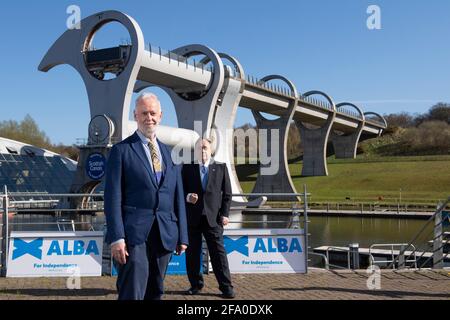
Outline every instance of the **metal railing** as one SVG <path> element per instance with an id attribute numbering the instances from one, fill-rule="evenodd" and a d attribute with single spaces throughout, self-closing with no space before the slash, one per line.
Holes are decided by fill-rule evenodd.
<path id="1" fill-rule="evenodd" d="M 369 256 L 370 266 L 374 265 L 391 263 L 393 269 L 395 269 L 396 264 L 394 263 L 396 260 L 395 256 L 396 256 L 395 252 L 394 247 L 398 247 L 400 250 L 398 250 L 401 254 L 403 251 L 403 256 L 398 255 L 398 269 L 405 268 L 407 263 L 413 263 L 415 268 L 417 268 L 417 259 L 415 253 L 413 259 L 405 259 L 404 255 L 404 251 L 401 250 L 405 247 L 408 246 L 408 243 L 401 243 L 399 244 L 372 244 L 369 248 Z M 391 260 L 375 260 L 374 254 L 377 254 L 373 252 L 374 248 L 384 248 L 389 246 L 390 250 Z M 416 248 L 412 245 L 411 245 L 415 252 Z"/>
<path id="2" fill-rule="evenodd" d="M 308 255 L 311 256 L 316 256 L 321 257 L 324 261 L 324 268 L 327 270 L 331 269 L 330 268 L 329 260 L 327 256 L 325 254 L 312 252 L 308 252 Z M 308 262 L 312 261 L 310 260 L 312 259 L 308 259 Z"/>
<path id="3" fill-rule="evenodd" d="M 350 249 L 338 247 L 328 246 L 326 250 L 326 254 L 325 255 L 328 262 L 328 269 L 330 266 L 339 269 L 351 269 L 351 260 L 350 258 L 351 254 Z M 347 266 L 346 268 L 341 266 L 329 263 L 330 259 L 329 252 L 330 250 L 342 252 L 346 252 L 347 254 Z"/>
<path id="4" fill-rule="evenodd" d="M 433 248 L 431 254 L 425 261 L 418 266 L 419 269 L 424 268 L 433 258 L 432 267 L 435 269 L 442 269 L 444 266 L 444 261 L 447 257 L 449 253 L 443 254 L 443 250 L 445 243 L 443 240 L 445 234 L 443 226 L 444 222 L 442 218 L 442 213 L 446 207 L 450 204 L 450 197 L 445 202 L 438 204 L 436 211 L 434 213 L 427 221 L 413 238 L 401 251 L 397 257 L 393 259 L 394 261 L 387 267 L 389 268 L 398 261 L 399 257 L 404 256 L 406 251 L 410 248 L 414 248 L 406 258 L 407 261 L 412 255 L 416 255 L 417 249 L 414 244 L 421 237 L 429 238 L 432 234 Z M 428 248 L 425 247 L 421 254 L 416 260 L 421 261 L 426 253 L 431 251 L 427 251 Z M 434 225 L 431 232 L 426 233 L 426 230 L 434 220 Z"/>
<path id="5" fill-rule="evenodd" d="M 427 204 L 390 202 L 386 203 L 374 202 L 365 202 L 361 201 L 349 202 L 340 201 L 333 202 L 329 201 L 325 202 L 319 202 L 315 201 L 310 203 L 310 210 L 322 210 L 327 213 L 350 211 L 372 214 L 373 213 L 398 213 L 396 214 L 405 213 L 433 213 L 435 210 L 435 205 Z"/>
<path id="6" fill-rule="evenodd" d="M 103 198 L 104 194 L 59 194 L 37 193 L 30 194 L 24 193 L 9 193 L 5 185 L 4 193 L 0 193 L 2 220 L 0 224 L 2 232 L 0 235 L 1 243 L 0 251 L 1 255 L 0 267 L 2 276 L 6 275 L 9 231 L 14 230 L 34 228 L 32 231 L 36 231 L 36 228 L 48 230 L 50 225 L 53 230 L 62 232 L 66 231 L 87 230 L 91 231 L 100 230 L 104 231 L 105 224 L 101 223 L 96 228 L 93 219 L 93 213 L 103 213 L 103 201 L 96 201 L 100 198 Z M 305 236 L 305 266 L 308 267 L 309 236 L 308 229 L 308 202 L 307 200 L 306 185 L 304 193 L 280 194 L 233 194 L 233 197 L 284 196 L 291 198 L 303 198 L 303 208 L 298 207 L 297 202 L 292 206 L 292 213 L 290 221 L 275 220 L 261 221 L 257 220 L 229 221 L 233 224 L 257 224 L 261 226 L 285 223 L 284 228 L 299 228 L 303 227 Z M 46 199 L 51 199 L 52 206 L 46 208 L 33 205 L 34 200 L 29 201 L 23 200 L 19 201 L 11 200 L 16 197 L 22 197 L 30 199 L 40 197 L 39 203 L 46 202 Z M 79 208 L 74 209 L 69 207 L 70 201 L 77 198 L 81 198 L 85 200 L 77 203 Z M 265 207 L 265 211 L 269 213 L 273 210 Z M 18 203 L 26 203 L 26 206 L 17 206 Z M 78 214 L 77 219 L 73 218 L 73 214 Z M 89 221 L 77 221 L 80 219 L 86 219 Z M 41 217 L 36 220 L 36 216 Z M 299 218 L 303 215 L 303 219 Z M 91 213 L 87 215 L 84 213 Z M 107 246 L 105 246 L 107 252 Z"/>
<path id="7" fill-rule="evenodd" d="M 157 56 L 161 61 L 163 57 L 167 59 L 169 63 L 173 63 L 179 66 L 183 66 L 187 69 L 192 66 L 193 71 L 199 71 L 203 72 L 206 71 L 210 72 L 214 72 L 214 68 L 212 64 L 204 64 L 199 61 L 197 61 L 193 58 L 187 58 L 181 55 L 179 55 L 169 50 L 164 49 L 159 46 L 152 45 L 151 43 L 146 44 L 146 49 L 151 59 L 153 56 Z"/>

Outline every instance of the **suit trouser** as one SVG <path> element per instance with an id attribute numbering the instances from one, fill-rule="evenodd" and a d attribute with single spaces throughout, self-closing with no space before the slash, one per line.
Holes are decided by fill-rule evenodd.
<path id="1" fill-rule="evenodd" d="M 139 245 L 131 246 L 127 246 L 128 254 L 126 265 L 118 266 L 117 288 L 119 295 L 118 300 L 160 300 L 164 292 L 164 287 L 163 283 L 172 252 L 165 250 L 162 244 L 157 220 L 155 219 L 147 241 Z"/>
<path id="2" fill-rule="evenodd" d="M 202 216 L 200 224 L 194 227 L 192 226 L 189 227 L 189 245 L 186 251 L 186 264 L 188 276 L 191 286 L 192 287 L 203 287 L 204 283 L 203 275 L 200 270 L 202 250 L 202 233 L 205 238 L 207 245 L 214 273 L 219 285 L 219 288 L 223 293 L 233 288 L 231 281 L 231 277 L 226 252 L 224 247 L 223 232 L 223 226 L 209 227 L 206 216 Z"/>

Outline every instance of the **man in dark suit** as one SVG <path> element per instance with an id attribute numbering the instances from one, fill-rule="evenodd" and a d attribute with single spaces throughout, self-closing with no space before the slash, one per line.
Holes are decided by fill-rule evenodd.
<path id="1" fill-rule="evenodd" d="M 206 241 L 211 259 L 213 270 L 224 298 L 235 298 L 223 238 L 223 226 L 227 225 L 231 200 L 231 186 L 226 164 L 215 162 L 211 157 L 211 141 L 207 139 L 199 139 L 195 146 L 195 152 L 198 163 L 183 165 L 182 176 L 187 205 L 186 205 L 189 233 L 189 246 L 186 252 L 186 263 L 188 276 L 191 286 L 187 294 L 198 294 L 204 286 L 204 281 L 200 270 L 202 247 L 202 233 Z"/>
<path id="2" fill-rule="evenodd" d="M 161 106 L 157 96 L 145 92 L 137 98 L 134 114 L 139 129 L 134 134 L 114 146 L 111 151 L 107 163 L 104 201 L 107 226 L 106 242 L 111 244 L 112 257 L 118 265 L 117 287 L 120 300 L 161 299 L 164 292 L 163 282 L 171 255 L 176 249 L 176 254 L 180 254 L 187 248 L 188 240 L 184 193 L 182 184 L 181 167 L 173 164 L 168 147 L 156 139 L 156 129 L 162 118 Z"/>

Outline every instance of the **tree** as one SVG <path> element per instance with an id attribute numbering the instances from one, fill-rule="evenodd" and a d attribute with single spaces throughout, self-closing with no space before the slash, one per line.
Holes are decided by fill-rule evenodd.
<path id="1" fill-rule="evenodd" d="M 428 121 L 434 120 L 437 121 L 443 121 L 448 123 L 446 124 L 450 124 L 450 104 L 446 103 L 439 103 L 432 107 L 431 107 L 428 113 Z"/>
<path id="2" fill-rule="evenodd" d="M 52 151 L 75 160 L 78 158 L 78 151 L 74 146 L 53 145 L 43 130 L 40 130 L 38 125 L 32 117 L 28 113 L 20 123 L 14 120 L 9 120 L 0 122 L 0 136 L 9 139 L 14 140 Z"/>
<path id="3" fill-rule="evenodd" d="M 440 102 L 429 109 L 428 113 L 421 115 L 416 118 L 416 126 L 418 126 L 423 123 L 427 121 L 443 121 L 447 123 L 448 124 L 450 124 L 450 104 Z"/>
<path id="4" fill-rule="evenodd" d="M 10 139 L 37 146 L 43 148 L 48 148 L 47 149 L 52 147 L 51 143 L 45 132 L 40 130 L 36 122 L 31 116 L 27 114 L 23 120 L 19 122 L 12 120 L 4 121 L 0 122 L 0 136 Z"/>
<path id="5" fill-rule="evenodd" d="M 384 116 L 388 124 L 388 130 L 397 128 L 401 127 L 402 128 L 406 128 L 415 126 L 415 117 L 409 113 L 405 112 L 400 112 L 402 113 L 389 114 Z"/>

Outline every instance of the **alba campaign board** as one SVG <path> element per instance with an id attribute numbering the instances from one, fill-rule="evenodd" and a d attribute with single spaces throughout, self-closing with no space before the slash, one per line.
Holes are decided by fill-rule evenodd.
<path id="1" fill-rule="evenodd" d="M 231 273 L 307 273 L 306 262 L 305 234 L 303 229 L 227 229 L 224 233 L 224 243 L 227 254 Z"/>
<path id="2" fill-rule="evenodd" d="M 11 232 L 7 268 L 7 277 L 65 277 L 73 275 L 84 276 L 100 276 L 102 265 L 103 232 L 99 231 L 81 231 L 79 232 Z"/>

